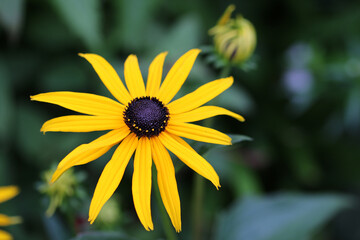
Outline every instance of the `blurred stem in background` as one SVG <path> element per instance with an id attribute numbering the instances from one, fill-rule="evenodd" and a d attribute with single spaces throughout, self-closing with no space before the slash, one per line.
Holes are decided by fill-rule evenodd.
<path id="1" fill-rule="evenodd" d="M 157 180 L 157 172 L 153 169 L 152 173 L 153 177 L 153 182 L 155 189 L 156 201 L 160 214 L 161 220 L 163 227 L 164 232 L 167 240 L 175 240 L 177 239 L 175 234 L 174 229 L 167 214 L 165 207 L 164 207 L 160 193 L 160 191 Z"/>
<path id="2" fill-rule="evenodd" d="M 192 209 L 193 215 L 193 232 L 192 239 L 197 240 L 201 239 L 203 235 L 203 206 L 202 208 L 205 194 L 204 196 L 205 191 L 204 189 L 205 183 L 205 179 L 201 176 L 197 174 L 195 176 L 194 174 L 193 193 L 193 199 L 192 203 L 193 205 Z M 221 71 L 220 74 L 219 78 L 223 78 L 229 76 L 231 72 L 231 68 L 232 68 L 230 64 L 226 64 Z M 205 120 L 204 121 L 204 126 L 207 127 L 211 128 L 213 124 L 214 120 L 214 118 L 209 118 Z M 204 158 L 205 153 L 201 154 Z M 211 101 L 216 101 L 216 98 Z M 216 103 L 212 103 L 215 104 L 216 106 Z"/>
<path id="3" fill-rule="evenodd" d="M 225 65 L 221 71 L 220 76 L 220 78 L 228 77 L 230 75 L 231 71 L 231 66 L 232 65 L 229 64 Z"/>
<path id="4" fill-rule="evenodd" d="M 197 240 L 202 239 L 203 233 L 203 207 L 202 209 L 204 198 L 204 193 L 205 179 L 201 176 L 197 174 L 194 175 L 193 194 L 193 202 L 192 200 L 193 208 L 192 210 L 193 214 L 193 234 L 192 239 Z"/>
<path id="5" fill-rule="evenodd" d="M 213 36 L 214 40 L 214 47 L 215 51 L 209 59 L 217 59 L 216 65 L 222 66 L 219 78 L 228 77 L 231 73 L 232 65 L 237 66 L 241 69 L 246 61 L 251 57 L 256 45 L 256 33 L 252 24 L 240 15 L 232 19 L 231 14 L 235 9 L 235 5 L 229 5 L 222 16 L 214 27 L 209 30 L 209 34 Z M 193 239 L 201 239 L 202 233 L 202 224 L 203 210 L 202 205 L 204 198 L 204 179 L 200 176 L 196 175 L 194 178 L 193 193 Z M 205 120 L 205 127 L 212 127 L 214 120 L 215 119 L 211 118 Z"/>

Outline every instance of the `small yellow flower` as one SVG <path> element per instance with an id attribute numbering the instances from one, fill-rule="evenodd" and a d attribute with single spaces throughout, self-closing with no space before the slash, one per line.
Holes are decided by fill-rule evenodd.
<path id="1" fill-rule="evenodd" d="M 251 56 L 255 48 L 256 44 L 256 33 L 254 28 L 250 21 L 246 20 L 242 16 L 238 16 L 234 19 L 231 19 L 231 14 L 235 9 L 235 5 L 230 5 L 225 11 L 223 15 L 218 22 L 216 26 L 209 30 L 209 34 L 214 36 L 214 41 L 215 49 L 218 53 L 221 56 L 228 61 L 235 64 L 244 62 L 246 60 Z"/>
<path id="2" fill-rule="evenodd" d="M 220 79 L 210 82 L 181 98 L 171 101 L 185 81 L 191 69 L 200 50 L 194 49 L 189 51 L 179 58 L 161 83 L 164 60 L 167 54 L 166 52 L 159 54 L 150 65 L 146 87 L 139 66 L 136 55 L 130 55 L 126 60 L 124 66 L 124 72 L 127 89 L 111 65 L 101 56 L 94 54 L 81 54 L 93 67 L 106 87 L 118 101 L 92 94 L 69 92 L 55 92 L 39 94 L 31 97 L 32 100 L 55 104 L 85 114 L 59 117 L 45 122 L 40 131 L 85 132 L 107 130 L 111 131 L 89 143 L 81 145 L 68 154 L 59 164 L 52 178 L 52 182 L 56 181 L 60 175 L 73 166 L 85 164 L 98 158 L 108 151 L 113 146 L 119 144 L 112 157 L 105 167 L 98 181 L 91 203 L 89 213 L 89 221 L 93 223 L 105 203 L 113 194 L 122 179 L 126 167 L 131 157 L 135 152 L 132 185 L 133 200 L 138 217 L 146 230 L 153 230 L 153 225 L 150 206 L 152 177 L 152 161 L 154 161 L 157 171 L 158 183 L 162 199 L 173 225 L 177 232 L 181 231 L 181 223 L 180 202 L 173 164 L 168 149 L 187 165 L 195 171 L 212 182 L 216 187 L 220 187 L 219 178 L 213 167 L 188 144 L 180 137 L 211 143 L 227 145 L 231 145 L 231 138 L 224 134 L 215 130 L 190 123 L 218 115 L 228 115 L 244 122 L 243 117 L 226 109 L 214 106 L 202 106 L 231 86 L 233 82 L 233 77 Z"/>
<path id="3" fill-rule="evenodd" d="M 15 186 L 7 186 L 5 187 L 0 187 L 0 203 L 1 203 L 13 198 L 14 197 L 19 194 L 19 189 Z M 19 217 L 9 217 L 3 214 L 0 214 L 0 226 L 7 226 L 20 223 L 21 222 L 21 218 Z M 0 239 L 3 240 L 9 240 L 13 239 L 11 235 L 8 233 L 4 231 L 0 230 Z"/>

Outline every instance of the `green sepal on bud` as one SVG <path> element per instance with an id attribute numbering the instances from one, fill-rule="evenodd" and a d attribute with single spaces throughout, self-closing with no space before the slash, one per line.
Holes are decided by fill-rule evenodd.
<path id="1" fill-rule="evenodd" d="M 235 9 L 235 5 L 230 5 L 225 11 L 223 15 L 215 26 L 209 30 L 209 34 L 213 36 L 214 40 L 214 45 L 216 53 L 224 59 L 227 62 L 233 65 L 242 64 L 251 57 L 253 53 L 256 46 L 256 32 L 254 27 L 251 22 L 239 15 L 235 18 L 231 18 L 231 14 Z"/>
<path id="2" fill-rule="evenodd" d="M 51 217 L 55 212 L 58 207 L 64 212 L 71 212 L 79 209 L 80 201 L 73 200 L 75 199 L 81 200 L 86 198 L 86 193 L 81 184 L 85 179 L 85 174 L 82 172 L 75 173 L 73 169 L 70 169 L 63 174 L 55 183 L 50 183 L 51 178 L 56 168 L 52 167 L 51 169 L 47 170 L 42 173 L 42 182 L 39 182 L 37 187 L 40 193 L 47 195 L 49 201 L 49 205 L 46 212 L 46 217 Z"/>

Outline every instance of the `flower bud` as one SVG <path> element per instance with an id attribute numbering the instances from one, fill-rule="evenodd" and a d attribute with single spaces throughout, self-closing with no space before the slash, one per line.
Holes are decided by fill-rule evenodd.
<path id="1" fill-rule="evenodd" d="M 228 61 L 236 64 L 241 63 L 248 59 L 252 54 L 255 48 L 256 44 L 256 33 L 254 28 L 250 21 L 246 20 L 240 14 L 235 18 L 231 18 L 231 14 L 235 9 L 235 5 L 230 5 L 225 11 L 223 15 L 218 22 L 216 26 L 209 30 L 209 34 L 214 37 L 214 43 L 216 52 L 223 58 Z"/>
<path id="2" fill-rule="evenodd" d="M 70 169 L 61 176 L 55 183 L 49 184 L 53 173 L 55 169 L 51 169 L 46 171 L 42 173 L 42 183 L 39 184 L 38 188 L 41 193 L 45 194 L 49 197 L 50 203 L 46 213 L 48 217 L 52 216 L 57 208 L 61 206 L 65 200 L 72 196 L 76 195 L 76 191 L 75 187 L 78 187 L 83 177 L 75 174 L 73 170 L 74 169 Z"/>

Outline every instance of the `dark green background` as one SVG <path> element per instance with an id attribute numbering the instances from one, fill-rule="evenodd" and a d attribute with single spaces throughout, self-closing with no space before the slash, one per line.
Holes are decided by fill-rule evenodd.
<path id="1" fill-rule="evenodd" d="M 353 0 L 309 0 L 305 1 L 285 0 L 224 1 L 188 0 L 165 1 L 161 0 L 104 1 L 88 0 L 0 0 L 0 185 L 18 184 L 22 193 L 16 198 L 0 206 L 0 212 L 24 217 L 23 224 L 6 228 L 18 239 L 64 239 L 74 236 L 72 222 L 66 219 L 64 212 L 58 212 L 54 218 L 48 219 L 44 216 L 48 199 L 37 191 L 36 186 L 41 180 L 41 173 L 60 161 L 66 154 L 78 145 L 95 138 L 100 133 L 40 133 L 41 124 L 52 117 L 66 115 L 72 112 L 47 104 L 30 102 L 29 95 L 52 91 L 78 91 L 110 96 L 88 63 L 76 53 L 91 52 L 104 56 L 116 69 L 123 80 L 123 62 L 131 52 L 138 56 L 144 77 L 151 60 L 162 51 L 170 51 L 163 70 L 167 72 L 177 58 L 191 48 L 206 48 L 213 43 L 207 32 L 217 21 L 229 4 L 235 3 L 237 13 L 250 20 L 256 28 L 258 41 L 254 56 L 255 68 L 248 71 L 233 66 L 231 73 L 235 79 L 234 85 L 217 100 L 216 104 L 242 114 L 246 119 L 245 124 L 226 117 L 216 117 L 213 127 L 224 132 L 250 136 L 254 140 L 241 143 L 230 149 L 215 149 L 206 156 L 220 175 L 222 187 L 219 192 L 209 183 L 205 182 L 205 194 L 203 232 L 204 239 L 221 237 L 221 225 L 232 226 L 226 221 L 243 223 L 236 217 L 226 220 L 226 212 L 237 213 L 236 209 L 228 210 L 231 205 L 247 196 L 256 196 L 261 199 L 272 201 L 276 192 L 291 202 L 292 193 L 305 194 L 297 200 L 301 206 L 318 194 L 333 193 L 336 199 L 347 195 L 353 199 L 351 206 L 338 213 L 336 205 L 320 204 L 291 215 L 300 219 L 294 226 L 300 226 L 319 215 L 320 206 L 330 206 L 321 224 L 311 228 L 311 234 L 298 239 L 330 239 L 353 240 L 360 239 L 360 210 L 358 202 L 360 180 L 360 2 Z M 108 228 L 96 224 L 89 229 L 98 231 L 109 230 L 141 239 L 156 239 L 164 236 L 156 206 L 152 206 L 156 231 L 149 233 L 142 229 L 134 211 L 131 194 L 131 166 L 129 166 L 117 193 L 121 210 L 119 222 Z M 184 167 L 177 175 L 182 206 L 183 229 L 179 239 L 192 239 L 192 206 L 194 180 L 192 171 Z M 218 78 L 221 71 L 206 61 L 210 55 L 204 52 L 199 57 L 186 83 L 178 96 L 193 90 L 202 84 Z M 102 169 L 111 155 L 106 155 L 96 162 L 75 169 L 86 172 L 87 178 L 82 185 L 89 195 L 76 215 L 86 223 L 89 200 Z M 279 221 L 280 234 L 273 238 L 257 238 L 251 234 L 251 227 L 246 228 L 250 233 L 247 239 L 294 239 L 288 233 L 297 231 Z M 276 229 L 265 223 L 256 227 L 255 233 L 267 229 Z M 260 219 L 271 214 L 266 209 L 257 213 Z M 90 228 L 83 222 L 82 232 Z"/>

